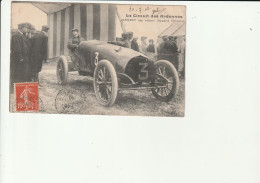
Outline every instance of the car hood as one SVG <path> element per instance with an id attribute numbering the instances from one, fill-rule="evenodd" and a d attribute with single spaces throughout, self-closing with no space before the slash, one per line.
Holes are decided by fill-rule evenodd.
<path id="1" fill-rule="evenodd" d="M 103 59 L 107 59 L 108 60 L 117 68 L 121 71 L 123 71 L 121 69 L 125 70 L 124 69 L 129 61 L 130 60 L 135 57 L 141 56 L 147 58 L 149 58 L 148 57 L 141 53 L 136 51 L 129 48 L 122 47 L 120 46 L 107 43 L 107 42 L 95 40 L 90 40 L 92 41 L 85 41 L 81 42 L 79 46 L 82 51 L 86 50 L 90 50 L 93 52 L 98 52 L 102 55 Z"/>

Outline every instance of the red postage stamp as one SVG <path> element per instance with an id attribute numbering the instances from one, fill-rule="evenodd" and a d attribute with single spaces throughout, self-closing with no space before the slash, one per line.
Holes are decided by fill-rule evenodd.
<path id="1" fill-rule="evenodd" d="M 16 111 L 37 111 L 39 110 L 38 89 L 38 83 L 15 83 L 15 87 L 16 103 Z"/>

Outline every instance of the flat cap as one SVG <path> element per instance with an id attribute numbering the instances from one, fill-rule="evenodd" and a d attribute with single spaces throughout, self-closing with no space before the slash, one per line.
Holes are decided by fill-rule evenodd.
<path id="1" fill-rule="evenodd" d="M 78 28 L 74 28 L 73 27 L 72 32 L 75 31 L 79 32 Z"/>
<path id="2" fill-rule="evenodd" d="M 29 23 L 22 23 L 18 24 L 18 26 L 19 30 L 20 29 L 25 27 L 29 29 L 31 29 L 31 26 L 33 26 Z"/>
<path id="3" fill-rule="evenodd" d="M 126 32 L 126 34 L 131 35 L 133 35 L 133 32 Z"/>

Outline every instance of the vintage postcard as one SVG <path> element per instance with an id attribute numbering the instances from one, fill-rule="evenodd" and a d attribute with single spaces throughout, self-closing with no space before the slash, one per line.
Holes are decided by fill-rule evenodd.
<path id="1" fill-rule="evenodd" d="M 108 115 L 141 116 L 184 117 L 185 107 L 185 71 L 186 31 L 186 7 L 179 5 L 147 5 L 125 4 L 41 2 L 13 2 L 11 4 L 11 23 L 10 78 L 10 112 L 19 112 L 65 114 Z"/>

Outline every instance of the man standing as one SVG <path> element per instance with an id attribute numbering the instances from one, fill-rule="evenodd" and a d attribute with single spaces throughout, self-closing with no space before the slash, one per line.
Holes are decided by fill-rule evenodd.
<path id="1" fill-rule="evenodd" d="M 130 38 L 128 33 L 122 33 L 122 43 L 123 47 L 130 48 L 131 48 L 131 45 L 129 39 Z"/>
<path id="2" fill-rule="evenodd" d="M 162 37 L 162 41 L 159 45 L 157 49 L 158 50 L 158 54 L 161 54 L 165 52 L 164 48 L 165 50 L 164 46 L 165 48 L 165 43 L 168 39 L 168 37 L 169 36 L 165 35 L 163 36 Z"/>
<path id="3" fill-rule="evenodd" d="M 73 36 L 69 41 L 67 46 L 70 51 L 73 58 L 72 60 L 75 65 L 76 69 L 78 69 L 79 65 L 78 51 L 78 47 L 80 43 L 81 42 L 85 40 L 84 38 L 79 35 L 79 30 L 77 28 L 73 28 L 72 30 L 72 34 Z"/>
<path id="4" fill-rule="evenodd" d="M 131 42 L 133 38 L 133 32 L 128 32 L 126 33 L 127 35 L 128 48 L 131 48 Z"/>
<path id="5" fill-rule="evenodd" d="M 141 45 L 139 46 L 140 50 L 140 52 L 146 55 L 147 53 L 147 48 L 148 46 L 146 42 L 147 37 L 143 36 L 141 38 Z"/>
<path id="6" fill-rule="evenodd" d="M 173 51 L 172 49 L 173 54 L 174 53 L 178 53 L 178 49 L 179 51 L 178 47 L 176 39 L 177 41 L 177 37 L 169 36 L 169 42 L 171 43 Z"/>
<path id="7" fill-rule="evenodd" d="M 153 39 L 149 39 L 149 46 L 147 48 L 147 52 L 155 53 L 154 39 L 153 41 Z"/>
<path id="8" fill-rule="evenodd" d="M 33 82 L 38 82 L 39 84 L 39 86 L 41 86 L 39 82 L 39 73 L 42 69 L 42 65 L 43 63 L 47 58 L 47 50 L 48 40 L 47 33 L 49 29 L 49 27 L 47 26 L 42 26 L 42 28 L 41 32 L 34 35 L 31 39 L 31 61 L 30 65 L 32 74 L 32 78 L 31 78 Z"/>
<path id="9" fill-rule="evenodd" d="M 155 53 L 155 49 L 154 40 L 153 39 L 149 39 L 149 44 L 147 48 L 147 56 L 152 59 L 155 59 L 155 55 L 156 57 Z"/>
<path id="10" fill-rule="evenodd" d="M 135 51 L 139 52 L 139 47 L 137 42 L 138 38 L 136 37 L 135 36 L 132 40 L 131 45 L 131 49 L 135 50 Z"/>
<path id="11" fill-rule="evenodd" d="M 23 23 L 18 25 L 18 32 L 17 32 L 12 36 L 11 41 L 11 62 L 10 66 L 11 80 L 11 88 L 13 84 L 13 83 L 22 82 L 29 82 L 30 80 L 29 69 L 30 49 L 30 42 L 29 37 L 25 35 L 28 33 L 30 28 L 30 24 L 28 23 Z"/>

